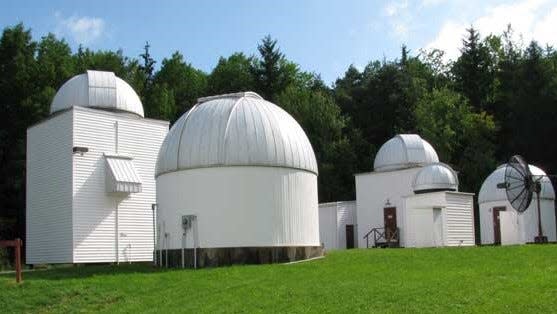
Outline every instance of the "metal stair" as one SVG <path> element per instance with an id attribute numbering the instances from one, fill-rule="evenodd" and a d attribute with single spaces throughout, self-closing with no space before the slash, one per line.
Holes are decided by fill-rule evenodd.
<path id="1" fill-rule="evenodd" d="M 373 241 L 372 246 L 374 248 L 396 248 L 400 247 L 399 232 L 399 228 L 394 229 L 396 230 L 392 230 L 382 227 L 384 228 L 373 228 L 367 233 L 363 237 L 366 241 L 366 247 L 370 249 L 370 237 Z"/>

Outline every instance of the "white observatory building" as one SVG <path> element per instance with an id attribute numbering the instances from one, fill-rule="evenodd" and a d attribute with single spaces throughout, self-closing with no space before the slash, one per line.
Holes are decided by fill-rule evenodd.
<path id="1" fill-rule="evenodd" d="M 522 213 L 517 212 L 511 205 L 507 197 L 505 189 L 497 188 L 497 184 L 505 182 L 505 176 L 506 164 L 500 166 L 486 178 L 481 187 L 478 198 L 480 218 L 481 240 L 481 244 L 516 244 L 533 243 L 535 238 L 538 234 L 538 222 L 537 199 L 536 193 L 533 194 L 532 201 L 528 208 Z M 555 192 L 552 183 L 548 177 L 543 177 L 541 181 L 540 204 L 542 227 L 543 234 L 547 237 L 549 242 L 557 241 L 556 236 L 555 201 Z M 535 176 L 542 176 L 546 175 L 543 170 L 533 165 L 529 165 L 530 172 Z"/>
<path id="2" fill-rule="evenodd" d="M 437 154 L 432 146 L 417 134 L 399 134 L 386 142 L 379 150 L 374 160 L 374 172 L 355 174 L 356 186 L 356 200 L 357 242 L 359 247 L 369 247 L 378 245 L 410 247 L 461 246 L 474 245 L 473 198 L 473 194 L 458 192 L 458 177 L 456 172 L 449 166 L 440 162 Z"/>
<path id="3" fill-rule="evenodd" d="M 202 98 L 174 124 L 160 149 L 156 171 L 157 197 L 157 257 L 162 265 L 177 266 L 182 265 L 203 267 L 235 264 L 283 262 L 310 258 L 321 255 L 319 236 L 317 185 L 318 168 L 312 147 L 306 135 L 300 126 L 288 113 L 252 92 L 246 92 Z"/>
<path id="4" fill-rule="evenodd" d="M 26 264 L 121 262 L 152 261 L 154 242 L 154 216 L 151 208 L 156 199 L 155 184 L 155 165 L 158 151 L 168 131 L 168 122 L 144 118 L 143 107 L 139 97 L 127 83 L 111 72 L 87 71 L 68 80 L 56 93 L 50 108 L 51 115 L 43 121 L 27 129 L 26 216 Z"/>

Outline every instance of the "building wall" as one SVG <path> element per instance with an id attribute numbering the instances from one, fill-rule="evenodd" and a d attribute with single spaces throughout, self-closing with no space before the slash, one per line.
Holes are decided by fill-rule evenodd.
<path id="1" fill-rule="evenodd" d="M 317 198 L 317 175 L 306 171 L 277 167 L 257 167 L 235 166 L 233 167 L 215 167 L 186 170 L 159 175 L 157 179 L 158 226 L 161 239 L 169 233 L 167 249 L 177 249 L 182 247 L 182 235 L 181 216 L 188 214 L 197 215 L 198 247 L 205 248 L 290 246 L 319 246 L 319 224 Z M 192 247 L 193 243 L 191 235 L 186 241 L 186 247 Z M 163 241 L 159 241 L 158 247 L 163 248 Z"/>
<path id="2" fill-rule="evenodd" d="M 334 202 L 319 204 L 319 224 L 320 240 L 324 245 L 325 249 L 346 249 L 346 225 L 354 225 L 356 228 L 356 205 L 355 201 L 346 201 L 344 202 Z M 355 237 L 357 236 L 357 230 L 355 230 Z M 356 238 L 355 241 L 355 247 L 357 247 Z"/>
<path id="3" fill-rule="evenodd" d="M 320 242 L 326 250 L 338 249 L 339 245 L 338 240 L 338 235 L 339 231 L 337 223 L 337 207 L 336 203 L 328 203 L 326 204 L 319 204 L 319 224 Z"/>
<path id="4" fill-rule="evenodd" d="M 506 211 L 515 211 L 507 200 L 503 201 L 496 201 L 483 203 L 479 205 L 480 211 L 480 220 L 481 244 L 493 244 L 494 238 L 493 215 L 491 210 L 495 207 L 506 207 Z M 520 238 L 521 243 L 533 242 L 538 233 L 537 226 L 537 207 L 535 198 L 526 211 L 522 213 L 517 213 L 517 217 L 519 226 Z M 547 199 L 543 199 L 539 201 L 542 214 L 542 229 L 549 241 L 557 241 L 555 218 L 555 211 L 554 200 Z"/>
<path id="5" fill-rule="evenodd" d="M 522 230 L 521 232 L 518 216 L 515 211 L 500 211 L 499 214 L 500 218 L 501 236 L 501 245 L 513 245 L 524 244 L 522 237 Z"/>
<path id="6" fill-rule="evenodd" d="M 445 245 L 445 211 L 446 203 L 445 192 L 438 192 L 434 193 L 428 193 L 412 195 L 404 198 L 404 206 L 401 212 L 403 235 L 401 238 L 401 245 L 405 247 L 426 247 L 441 246 Z M 435 229 L 434 208 L 441 208 L 442 233 L 439 237 L 443 239 L 436 238 Z"/>
<path id="7" fill-rule="evenodd" d="M 75 108 L 74 135 L 74 146 L 88 147 L 89 151 L 82 156 L 76 154 L 73 158 L 74 177 L 73 190 L 74 202 L 73 229 L 74 243 L 74 259 L 76 263 L 105 262 L 152 261 L 153 241 L 153 226 L 151 204 L 155 203 L 156 197 L 154 174 L 156 160 L 160 146 L 168 130 L 168 122 L 146 119 L 140 119 L 132 115 L 85 108 Z M 136 169 L 142 180 L 142 192 L 129 194 L 107 194 L 105 183 L 106 162 L 103 154 L 118 154 L 131 156 Z M 116 121 L 118 132 L 118 140 L 116 136 Z"/>
<path id="8" fill-rule="evenodd" d="M 418 167 L 408 169 L 384 172 L 374 172 L 355 175 L 356 184 L 357 230 L 359 247 L 366 247 L 366 242 L 363 237 L 368 232 L 373 228 L 380 227 L 384 227 L 384 215 L 383 210 L 388 199 L 392 207 L 397 207 L 397 226 L 401 227 L 403 225 L 402 210 L 404 203 L 403 196 L 413 195 L 412 182 L 416 174 L 422 168 Z M 400 229 L 401 237 L 404 238 L 404 230 Z"/>
<path id="9" fill-rule="evenodd" d="M 447 206 L 445 209 L 444 221 L 446 226 L 445 231 L 445 245 L 450 246 L 471 246 L 475 245 L 474 232 L 473 196 L 472 194 L 463 193 L 445 192 Z"/>
<path id="10" fill-rule="evenodd" d="M 414 195 L 405 198 L 404 219 L 404 228 L 405 232 L 401 242 L 406 247 L 456 246 L 467 246 L 474 245 L 473 195 L 468 193 L 450 192 L 435 192 Z"/>
<path id="11" fill-rule="evenodd" d="M 60 263 L 69 263 L 73 262 L 72 250 L 72 126 L 73 111 L 67 111 L 54 116 L 49 119 L 29 128 L 27 132 L 27 162 L 26 183 L 26 234 L 26 264 Z"/>

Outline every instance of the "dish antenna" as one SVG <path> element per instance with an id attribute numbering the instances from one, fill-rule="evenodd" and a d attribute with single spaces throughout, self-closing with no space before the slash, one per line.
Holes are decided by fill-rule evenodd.
<path id="1" fill-rule="evenodd" d="M 541 180 L 545 177 L 549 177 L 546 175 L 533 175 L 530 170 L 527 162 L 520 155 L 515 155 L 511 157 L 506 165 L 504 182 L 497 184 L 497 187 L 506 190 L 507 199 L 511 205 L 519 214 L 525 212 L 528 208 L 532 201 L 533 193 L 536 193 L 538 217 L 538 235 L 534 239 L 534 243 L 547 243 L 547 237 L 543 235 L 541 220 L 540 200 L 541 186 Z"/>

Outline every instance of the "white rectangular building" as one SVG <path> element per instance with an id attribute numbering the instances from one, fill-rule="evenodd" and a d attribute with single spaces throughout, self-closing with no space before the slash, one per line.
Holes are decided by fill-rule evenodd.
<path id="1" fill-rule="evenodd" d="M 64 89 L 75 85 L 76 76 L 63 86 L 55 98 L 51 109 L 53 113 L 50 117 L 27 130 L 26 245 L 26 264 L 120 262 L 151 261 L 153 256 L 153 212 L 151 207 L 156 201 L 155 181 L 154 174 L 158 151 L 168 131 L 169 122 L 142 118 L 143 111 L 113 110 L 86 107 L 60 104 L 61 100 L 71 99 L 70 104 L 80 103 L 79 96 L 91 101 L 105 96 L 107 103 L 122 104 L 126 92 L 116 88 L 112 98 L 102 94 L 94 77 L 100 75 L 107 85 L 115 85 L 114 78 L 104 72 L 91 71 L 80 76 L 77 83 L 86 85 L 72 97 Z M 96 94 L 91 93 L 96 88 Z"/>
<path id="2" fill-rule="evenodd" d="M 401 240 L 405 247 L 428 247 L 451 246 L 471 246 L 475 244 L 474 233 L 473 194 L 457 192 L 440 191 L 438 192 L 419 194 L 404 197 L 404 206 L 402 210 L 402 230 L 404 230 Z"/>
<path id="3" fill-rule="evenodd" d="M 357 247 L 357 242 L 356 201 L 344 201 L 342 202 L 337 202 L 323 203 L 319 204 L 319 221 L 320 241 L 325 250 L 346 249 Z"/>

